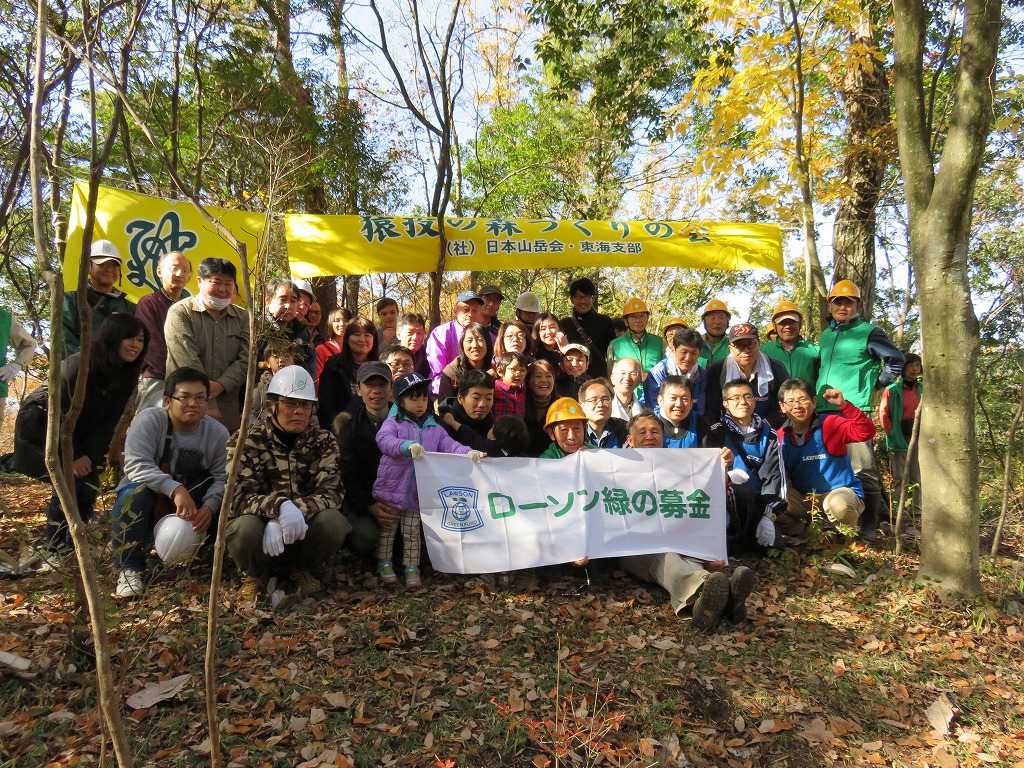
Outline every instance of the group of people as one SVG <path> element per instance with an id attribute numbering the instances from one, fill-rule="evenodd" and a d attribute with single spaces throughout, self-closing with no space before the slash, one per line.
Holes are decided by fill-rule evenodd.
<path id="1" fill-rule="evenodd" d="M 88 377 L 71 456 L 80 513 L 89 520 L 113 430 L 138 384 L 138 410 L 125 441 L 123 471 L 111 517 L 119 573 L 115 593 L 122 598 L 141 595 L 150 541 L 165 563 L 190 558 L 217 525 L 226 525 L 227 550 L 243 575 L 238 602 L 259 601 L 271 576 L 287 577 L 298 595 L 317 591 L 319 568 L 344 544 L 353 556 L 372 559 L 382 584 L 421 585 L 421 538 L 414 461 L 428 451 L 465 454 L 473 461 L 505 456 L 559 458 L 589 448 L 718 448 L 728 471 L 728 553 L 764 552 L 802 541 L 816 505 L 832 525 L 857 527 L 865 540 L 875 538 L 882 508 L 882 484 L 873 457 L 872 392 L 884 388 L 881 416 L 890 450 L 906 459 L 908 429 L 920 399 L 920 357 L 900 353 L 881 330 L 861 318 L 859 289 L 849 281 L 839 281 L 828 296 L 832 321 L 815 345 L 802 336 L 803 317 L 796 304 L 781 301 L 771 317 L 776 338 L 762 345 L 754 325 L 736 322 L 724 302 L 710 301 L 701 313 L 702 334 L 678 317 L 667 320 L 659 335 L 648 330 L 651 313 L 643 301 L 631 296 L 616 319 L 596 311 L 597 287 L 585 277 L 569 284 L 572 313 L 563 319 L 545 312 L 536 293 L 519 294 L 511 318 L 500 320 L 503 292 L 492 284 L 458 294 L 450 320 L 428 331 L 423 318 L 386 297 L 376 304 L 378 323 L 334 309 L 323 324 L 313 291 L 305 282 L 275 278 L 266 288 L 257 351 L 264 372 L 251 392 L 244 389 L 250 344 L 248 314 L 238 305 L 236 268 L 226 260 L 209 257 L 198 265 L 196 297 L 183 293 L 193 268 L 183 253 L 166 253 L 156 270 L 162 288 L 133 305 L 116 287 L 121 261 L 115 245 L 103 240 L 94 243 L 85 296 L 66 295 L 61 407 L 68 411 L 78 374 Z M 711 632 L 723 617 L 742 622 L 754 576 L 742 565 L 726 576 L 721 567 L 666 553 L 621 559 L 623 570 L 666 588 L 677 613 L 692 613 L 695 628 Z M 41 389 L 24 401 L 16 426 L 15 468 L 41 478 L 47 394 Z M 57 563 L 68 544 L 66 519 L 55 494 L 47 514 L 50 562 Z M 93 309 L 89 371 L 80 371 L 78 303 L 83 297 Z M 240 451 L 240 471 L 232 499 L 223 499 L 226 465 Z M 254 418 L 240 441 L 243 398 L 251 398 Z M 400 565 L 394 553 L 397 534 L 402 540 Z"/>

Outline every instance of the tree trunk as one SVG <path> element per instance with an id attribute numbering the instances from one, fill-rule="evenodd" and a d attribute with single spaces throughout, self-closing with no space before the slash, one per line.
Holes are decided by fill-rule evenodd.
<path id="1" fill-rule="evenodd" d="M 975 427 L 975 376 L 979 350 L 978 327 L 969 289 L 967 250 L 974 191 L 992 118 L 994 80 L 1001 23 L 1001 0 L 967 0 L 948 121 L 941 158 L 934 158 L 924 83 L 924 69 L 927 13 L 922 0 L 893 0 L 895 65 L 894 74 L 899 150 L 909 215 L 911 257 L 918 277 L 925 376 L 929 383 L 922 414 L 920 453 L 923 497 L 922 541 L 920 575 L 932 581 L 944 597 L 964 597 L 980 592 L 978 455 Z"/>
<path id="2" fill-rule="evenodd" d="M 942 268 L 953 250 L 966 262 L 967 230 L 964 226 L 959 245 L 949 242 L 942 222 L 927 221 L 913 237 L 921 306 L 921 326 L 925 379 L 928 383 L 927 397 L 922 404 L 922 439 L 919 444 L 923 509 L 920 575 L 941 582 L 943 592 L 955 595 L 972 595 L 981 591 L 979 567 L 979 507 L 975 421 L 975 373 L 979 351 L 979 328 L 966 278 L 966 264 L 961 272 Z M 928 311 L 933 307 L 943 311 Z"/>
<path id="3" fill-rule="evenodd" d="M 834 280 L 850 279 L 860 287 L 862 296 L 861 317 L 870 320 L 876 291 L 875 237 L 876 233 L 876 209 L 892 148 L 892 139 L 890 129 L 889 87 L 883 62 L 870 59 L 849 69 L 839 90 L 844 98 L 847 123 L 847 149 L 844 165 L 843 185 L 846 191 L 839 202 L 834 225 Z M 856 32 L 851 36 L 850 47 L 874 52 L 878 48 L 873 26 L 867 13 L 863 13 Z"/>

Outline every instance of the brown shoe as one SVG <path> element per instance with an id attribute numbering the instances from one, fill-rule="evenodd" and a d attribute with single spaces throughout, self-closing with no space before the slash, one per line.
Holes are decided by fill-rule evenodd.
<path id="1" fill-rule="evenodd" d="M 291 575 L 290 580 L 295 588 L 296 593 L 302 597 L 307 597 L 319 591 L 321 587 L 321 582 L 307 571 L 297 571 Z"/>
<path id="2" fill-rule="evenodd" d="M 236 604 L 247 603 L 256 604 L 266 595 L 267 579 L 247 575 L 243 576 L 242 583 L 236 593 Z"/>
<path id="3" fill-rule="evenodd" d="M 705 580 L 699 596 L 692 608 L 692 625 L 695 630 L 703 634 L 710 634 L 719 623 L 725 611 L 730 595 L 730 588 L 729 579 L 723 572 L 714 572 Z"/>

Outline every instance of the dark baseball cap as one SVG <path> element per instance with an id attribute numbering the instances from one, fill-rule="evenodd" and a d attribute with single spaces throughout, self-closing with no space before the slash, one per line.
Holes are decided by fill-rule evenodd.
<path id="1" fill-rule="evenodd" d="M 377 361 L 368 361 L 359 366 L 356 375 L 356 379 L 357 383 L 365 383 L 369 378 L 376 377 L 384 378 L 388 383 L 392 383 L 392 371 L 385 363 Z"/>
<path id="2" fill-rule="evenodd" d="M 729 339 L 730 343 L 742 339 L 749 339 L 758 340 L 759 336 L 758 332 L 755 326 L 749 323 L 740 323 L 731 327 L 729 331 Z"/>
<path id="3" fill-rule="evenodd" d="M 481 297 L 477 292 L 470 290 L 466 290 L 459 294 L 456 301 L 457 304 L 468 304 L 474 301 L 482 305 L 483 301 Z"/>

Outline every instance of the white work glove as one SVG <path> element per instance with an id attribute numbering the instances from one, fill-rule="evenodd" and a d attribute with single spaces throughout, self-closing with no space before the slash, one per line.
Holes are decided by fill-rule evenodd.
<path id="1" fill-rule="evenodd" d="M 467 454 L 471 460 L 475 463 L 480 463 L 481 461 L 486 455 L 485 453 L 477 450 L 470 450 Z"/>
<path id="2" fill-rule="evenodd" d="M 741 485 L 746 483 L 749 479 L 748 473 L 741 469 L 733 469 L 727 473 L 731 482 L 736 485 Z"/>
<path id="3" fill-rule="evenodd" d="M 273 557 L 283 554 L 284 550 L 284 541 L 282 527 L 280 523 L 276 520 L 272 520 L 267 523 L 265 528 L 262 545 L 263 550 L 266 555 Z"/>
<path id="4" fill-rule="evenodd" d="M 756 530 L 756 539 L 759 544 L 766 547 L 770 547 L 775 542 L 776 534 L 775 522 L 765 515 L 759 523 Z"/>
<path id="5" fill-rule="evenodd" d="M 18 362 L 13 362 L 0 367 L 0 381 L 7 383 L 11 381 L 23 371 L 22 367 Z"/>
<path id="6" fill-rule="evenodd" d="M 287 500 L 281 504 L 279 512 L 279 519 L 283 534 L 284 544 L 289 545 L 298 540 L 303 539 L 308 529 L 308 525 L 300 509 L 291 501 L 291 500 Z"/>
<path id="7" fill-rule="evenodd" d="M 410 456 L 414 459 L 419 459 L 424 455 L 425 451 L 422 445 L 418 443 L 413 443 L 409 445 L 409 450 Z"/>

